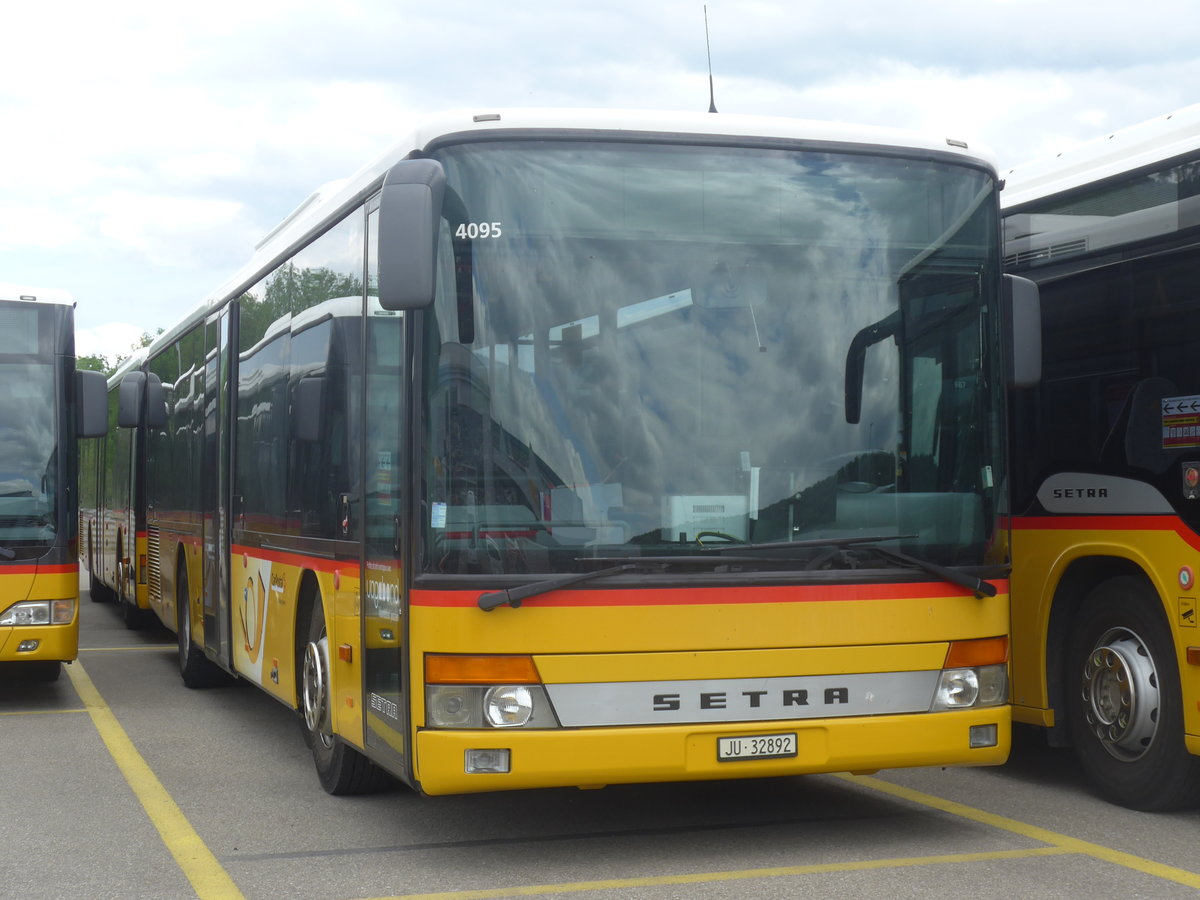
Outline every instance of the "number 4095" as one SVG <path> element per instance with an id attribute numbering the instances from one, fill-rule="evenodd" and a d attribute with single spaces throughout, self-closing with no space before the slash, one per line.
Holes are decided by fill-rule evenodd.
<path id="1" fill-rule="evenodd" d="M 476 239 L 499 238 L 502 234 L 502 222 L 471 222 L 459 224 L 455 231 L 455 237 L 461 239 Z"/>

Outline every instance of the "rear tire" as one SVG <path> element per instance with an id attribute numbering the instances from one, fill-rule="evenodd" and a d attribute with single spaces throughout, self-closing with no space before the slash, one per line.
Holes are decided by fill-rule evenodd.
<path id="1" fill-rule="evenodd" d="M 1126 576 L 1103 582 L 1089 593 L 1075 621 L 1068 651 L 1064 691 L 1069 732 L 1079 763 L 1099 793 L 1110 801 L 1136 810 L 1157 811 L 1190 807 L 1200 801 L 1200 759 L 1186 752 L 1179 675 L 1171 632 L 1161 612 L 1161 602 L 1154 588 L 1142 578 Z"/>
<path id="2" fill-rule="evenodd" d="M 312 605 L 306 628 L 306 641 L 302 648 L 300 700 L 301 729 L 310 748 L 321 785 L 330 795 L 372 794 L 392 784 L 391 776 L 333 732 L 331 722 L 330 670 L 328 652 L 328 640 L 322 604 L 318 596 Z"/>

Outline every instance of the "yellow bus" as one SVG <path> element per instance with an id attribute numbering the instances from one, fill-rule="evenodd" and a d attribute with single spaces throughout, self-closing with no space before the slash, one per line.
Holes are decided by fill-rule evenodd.
<path id="1" fill-rule="evenodd" d="M 1200 567 L 1200 341 L 1200 106 L 1194 106 L 1010 171 L 1003 196 L 1006 267 L 1039 283 L 1042 302 L 1044 379 L 1036 389 L 1013 392 L 1013 699 L 1015 720 L 1045 727 L 1053 744 L 1073 746 L 1082 768 L 1100 793 L 1123 806 L 1151 810 L 1195 805 L 1200 796 L 1200 643 L 1195 576 Z"/>
<path id="2" fill-rule="evenodd" d="M 145 466 L 142 457 L 145 451 L 146 429 L 118 426 L 118 410 L 122 392 L 138 391 L 144 376 L 140 371 L 145 362 L 145 351 L 137 350 L 120 364 L 107 381 L 107 431 L 102 441 L 88 441 L 80 446 L 81 507 L 80 516 L 80 554 L 89 572 L 89 595 L 93 602 L 118 604 L 126 627 L 136 629 L 149 624 L 153 617 L 149 607 L 147 582 L 146 505 L 144 495 Z"/>
<path id="3" fill-rule="evenodd" d="M 40 681 L 58 679 L 62 663 L 76 659 L 78 648 L 78 601 L 79 573 L 77 555 L 76 437 L 92 435 L 103 428 L 102 399 L 105 378 L 97 372 L 75 372 L 74 303 L 66 292 L 5 285 L 0 285 L 0 667 Z"/>
<path id="4" fill-rule="evenodd" d="M 867 770 L 896 766 L 1000 764 L 1009 752 L 1005 387 L 1036 379 L 1036 363 L 1008 333 L 1037 310 L 1032 285 L 1002 279 L 997 172 L 989 156 L 956 140 L 793 120 L 642 112 L 526 110 L 442 115 L 349 178 L 317 192 L 262 241 L 253 259 L 149 347 L 144 363 L 120 377 L 117 422 L 143 431 L 148 605 L 178 636 L 180 672 L 189 687 L 243 678 L 298 712 L 322 785 L 333 794 L 365 791 L 396 779 L 426 794 Z"/>

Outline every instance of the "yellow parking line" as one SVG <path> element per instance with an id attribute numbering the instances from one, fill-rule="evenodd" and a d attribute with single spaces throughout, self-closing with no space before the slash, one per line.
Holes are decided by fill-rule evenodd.
<path id="1" fill-rule="evenodd" d="M 0 717 L 22 716 L 33 715 L 49 715 L 69 713 L 82 713 L 88 711 L 83 708 L 70 708 L 68 709 L 48 709 L 0 712 Z"/>
<path id="2" fill-rule="evenodd" d="M 999 860 L 1023 859 L 1032 857 L 1062 855 L 1072 852 L 1058 847 L 1045 847 L 1031 849 L 868 860 L 849 862 L 697 873 L 669 876 L 655 876 L 568 883 L 519 886 L 503 888 L 404 895 L 373 900 L 490 900 L 496 898 L 621 889 L 691 884 L 708 884 L 734 881 L 892 868 Z"/>
<path id="3" fill-rule="evenodd" d="M 842 779 L 925 806 L 937 809 L 996 828 L 1005 830 L 1061 849 L 1065 852 L 1086 855 L 1103 861 L 1191 887 L 1200 888 L 1200 874 L 1164 864 L 1015 820 L 867 776 L 840 775 Z"/>
<path id="4" fill-rule="evenodd" d="M 1010 860 L 1061 855 L 1083 855 L 1187 886 L 1200 888 L 1200 874 L 1177 868 L 1035 826 L 867 776 L 839 775 L 843 780 L 902 799 L 1019 835 L 1048 846 L 1018 850 L 870 860 L 800 866 L 727 871 L 555 884 L 514 886 L 506 888 L 401 895 L 373 900 L 490 900 L 497 898 L 688 884 L 696 884 L 866 870 L 998 860 Z"/>
<path id="5" fill-rule="evenodd" d="M 163 644 L 144 644 L 123 646 L 103 647 L 79 647 L 79 653 L 106 652 L 144 651 L 151 650 L 157 651 L 170 650 L 177 650 L 176 644 L 165 643 Z"/>
<path id="6" fill-rule="evenodd" d="M 201 900 L 212 898 L 243 898 L 242 893 L 196 832 L 134 745 L 80 663 L 76 663 L 66 669 L 75 689 L 84 703 L 96 728 L 114 760 L 166 845 Z"/>

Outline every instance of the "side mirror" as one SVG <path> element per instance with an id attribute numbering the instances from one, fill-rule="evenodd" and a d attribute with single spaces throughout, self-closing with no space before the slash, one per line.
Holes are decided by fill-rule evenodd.
<path id="1" fill-rule="evenodd" d="M 847 352 L 844 389 L 845 420 L 849 424 L 856 424 L 860 423 L 866 355 L 868 348 L 890 337 L 894 338 L 899 332 L 901 325 L 901 313 L 897 310 L 881 320 L 860 330 L 853 338 Z"/>
<path id="2" fill-rule="evenodd" d="M 325 379 L 320 376 L 302 377 L 293 389 L 293 400 L 291 418 L 291 432 L 294 439 L 301 442 L 317 442 L 322 436 L 322 414 L 324 397 Z"/>
<path id="3" fill-rule="evenodd" d="M 107 411 L 107 380 L 103 374 L 95 371 L 77 370 L 75 374 L 76 380 L 76 426 L 77 436 L 81 438 L 104 437 L 107 433 L 108 428 Z"/>
<path id="4" fill-rule="evenodd" d="M 1005 308 L 1009 386 L 1019 388 L 1033 387 L 1041 381 L 1042 363 L 1040 293 L 1037 284 L 1029 279 L 1005 274 L 1003 296 Z"/>
<path id="5" fill-rule="evenodd" d="M 141 414 L 142 400 L 145 382 L 145 373 L 138 371 L 131 371 L 123 377 L 118 387 L 118 408 L 117 423 L 120 428 L 136 428 L 141 422 Z"/>
<path id="6" fill-rule="evenodd" d="M 167 426 L 167 409 L 164 392 L 161 380 L 158 375 L 151 373 L 147 375 L 145 387 L 145 424 L 148 428 L 161 429 Z"/>
<path id="7" fill-rule="evenodd" d="M 387 172 L 382 188 L 379 211 L 378 242 L 379 302 L 387 310 L 424 309 L 432 303 L 435 289 L 437 244 L 446 180 L 442 164 L 430 159 L 411 159 L 399 162 Z"/>

